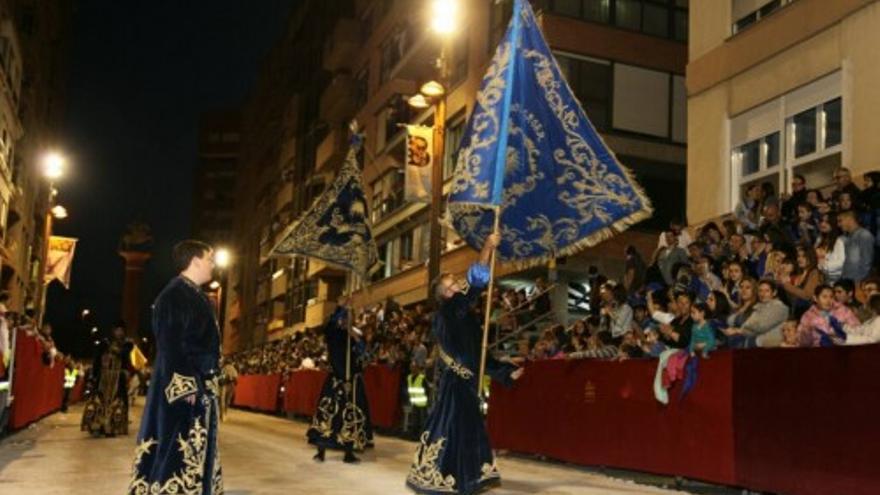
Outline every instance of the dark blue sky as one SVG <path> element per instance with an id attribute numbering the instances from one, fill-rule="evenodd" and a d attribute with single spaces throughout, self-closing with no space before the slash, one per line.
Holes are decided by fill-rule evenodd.
<path id="1" fill-rule="evenodd" d="M 189 235 L 193 173 L 197 158 L 198 115 L 205 110 L 240 106 L 248 94 L 264 55 L 280 35 L 293 0 L 202 0 L 196 1 L 162 0 L 143 2 L 108 0 L 80 0 L 70 28 L 65 122 L 61 144 L 71 160 L 68 174 L 59 185 L 59 202 L 67 206 L 70 217 L 56 223 L 55 233 L 79 238 L 70 292 L 53 283 L 49 296 L 49 321 L 53 323 L 61 348 L 75 335 L 75 316 L 84 308 L 91 308 L 102 329 L 119 319 L 123 269 L 122 259 L 116 254 L 119 239 L 128 223 L 139 218 L 153 227 L 154 259 L 148 266 L 142 294 L 144 309 L 172 274 L 169 258 L 171 245 Z"/>

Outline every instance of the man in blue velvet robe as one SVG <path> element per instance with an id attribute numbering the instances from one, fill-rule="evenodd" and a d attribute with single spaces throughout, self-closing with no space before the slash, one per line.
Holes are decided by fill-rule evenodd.
<path id="1" fill-rule="evenodd" d="M 316 461 L 324 462 L 326 448 L 344 450 L 344 463 L 355 463 L 360 460 L 352 453 L 373 445 L 373 434 L 368 403 L 365 391 L 362 370 L 363 347 L 357 335 L 349 328 L 347 302 L 339 305 L 324 328 L 324 333 L 330 366 L 330 373 L 323 386 L 312 422 L 307 432 L 308 442 L 317 447 Z"/>
<path id="2" fill-rule="evenodd" d="M 433 323 L 433 331 L 439 347 L 438 352 L 442 364 L 436 402 L 430 413 L 406 482 L 407 486 L 418 493 L 429 494 L 451 493 L 468 494 L 475 493 L 500 482 L 500 478 L 481 413 L 477 384 L 481 355 L 482 325 L 472 310 L 489 278 L 488 261 L 501 238 L 494 234 L 485 241 L 479 262 L 472 265 L 467 274 L 469 289 L 465 292 L 450 273 L 442 275 L 434 287 L 438 304 Z M 524 372 L 512 364 L 499 362 L 488 355 L 486 370 L 488 375 L 505 384 L 509 384 Z"/>
<path id="3" fill-rule="evenodd" d="M 138 443 L 128 494 L 133 495 L 173 494 L 220 495 L 223 489 L 217 442 L 220 336 L 214 307 L 200 286 L 211 281 L 214 264 L 212 247 L 198 241 L 183 241 L 174 248 L 173 259 L 180 274 L 169 282 L 153 304 L 153 329 L 158 350 L 138 439 Z"/>

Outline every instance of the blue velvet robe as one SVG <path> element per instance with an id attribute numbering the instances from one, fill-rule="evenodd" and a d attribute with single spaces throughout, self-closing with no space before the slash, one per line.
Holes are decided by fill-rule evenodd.
<path id="1" fill-rule="evenodd" d="M 129 494 L 166 494 L 218 495 L 223 493 L 222 479 L 217 445 L 218 385 L 220 346 L 220 335 L 213 306 L 199 286 L 180 275 L 172 280 L 159 295 L 153 306 L 153 329 L 158 350 L 139 434 Z M 194 405 L 186 401 L 193 395 Z"/>
<path id="2" fill-rule="evenodd" d="M 362 363 L 363 351 L 362 344 L 352 339 L 350 363 L 351 383 L 354 388 L 354 402 L 351 401 L 351 391 L 346 385 L 346 347 L 349 343 L 345 319 L 347 310 L 341 307 L 336 309 L 324 328 L 324 332 L 331 369 L 323 387 L 313 419 L 307 433 L 309 443 L 323 448 L 342 449 L 347 442 L 351 442 L 354 450 L 362 450 L 373 443 L 373 434 L 368 403 L 365 391 L 362 372 Z"/>
<path id="3" fill-rule="evenodd" d="M 469 290 L 467 294 L 458 294 L 442 303 L 434 317 L 433 330 L 439 346 L 441 365 L 437 399 L 430 413 L 406 482 L 407 486 L 418 493 L 431 494 L 452 493 L 471 494 L 498 483 L 500 479 L 480 408 L 477 384 L 481 354 L 482 324 L 471 310 L 488 281 L 489 273 L 485 265 L 473 264 L 468 272 Z M 510 373 L 516 369 L 513 365 L 501 363 L 488 356 L 486 370 L 488 375 L 506 385 L 511 383 Z"/>

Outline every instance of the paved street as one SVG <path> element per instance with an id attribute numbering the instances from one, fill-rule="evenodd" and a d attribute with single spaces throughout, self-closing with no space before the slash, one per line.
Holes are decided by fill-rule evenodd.
<path id="1" fill-rule="evenodd" d="M 221 449 L 227 495 L 316 494 L 348 494 L 355 493 L 385 495 L 408 493 L 403 484 L 414 447 L 413 443 L 393 438 L 378 437 L 376 449 L 363 455 L 363 463 L 357 466 L 343 465 L 334 454 L 328 452 L 328 461 L 321 466 L 310 459 L 314 452 L 304 442 L 305 423 L 264 415 L 233 410 L 221 430 Z M 127 485 L 137 419 L 133 422 L 129 438 L 93 439 L 78 430 L 81 407 L 75 407 L 67 414 L 54 414 L 28 429 L 6 438 L 0 445 L 0 493 L 20 495 L 72 495 L 123 494 Z M 599 495 L 676 493 L 607 477 L 580 469 L 512 457 L 503 457 L 498 461 L 505 484 L 493 494 L 594 494 Z"/>

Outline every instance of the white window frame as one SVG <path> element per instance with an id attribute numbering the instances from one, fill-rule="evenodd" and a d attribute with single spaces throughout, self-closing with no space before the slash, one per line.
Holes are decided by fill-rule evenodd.
<path id="1" fill-rule="evenodd" d="M 845 110 L 841 112 L 841 142 L 830 147 L 825 147 L 826 119 L 824 105 L 840 97 L 842 105 L 846 105 L 847 99 L 842 90 L 842 71 L 838 70 L 755 108 L 729 119 L 730 146 L 731 212 L 740 201 L 742 186 L 778 173 L 777 191 L 791 193 L 791 179 L 802 166 L 836 154 L 845 155 L 847 125 Z M 795 129 L 793 117 L 809 109 L 816 109 L 816 151 L 795 159 Z M 756 140 L 760 140 L 759 170 L 743 177 L 741 147 Z M 768 169 L 766 138 L 776 132 L 780 133 L 780 151 L 779 164 Z"/>

